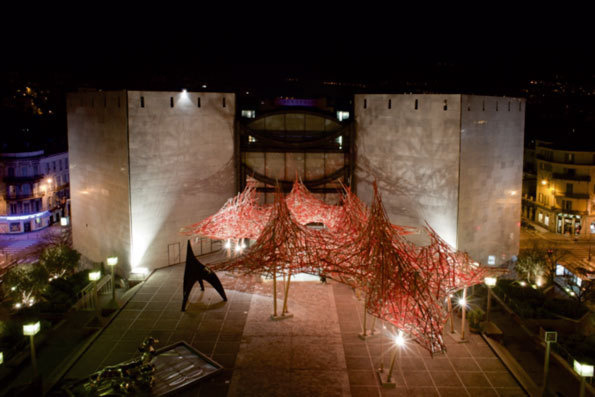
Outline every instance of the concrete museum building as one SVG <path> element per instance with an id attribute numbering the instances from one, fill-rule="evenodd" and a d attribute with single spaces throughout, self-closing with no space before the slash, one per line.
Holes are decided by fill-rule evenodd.
<path id="1" fill-rule="evenodd" d="M 373 180 L 378 183 L 386 209 L 393 223 L 419 227 L 426 222 L 454 247 L 465 251 L 482 263 L 500 265 L 518 254 L 520 225 L 525 104 L 524 99 L 451 94 L 413 94 L 401 95 L 357 94 L 353 99 L 353 119 L 312 105 L 307 100 L 284 104 L 262 112 L 251 109 L 236 109 L 236 96 L 232 93 L 198 92 L 153 92 L 124 90 L 71 93 L 67 99 L 72 221 L 74 247 L 93 261 L 104 261 L 107 256 L 117 255 L 125 272 L 138 265 L 153 269 L 181 262 L 185 257 L 185 237 L 179 233 L 181 228 L 200 221 L 215 212 L 251 180 L 256 182 L 265 202 L 271 202 L 276 181 L 287 191 L 297 175 L 313 193 L 329 203 L 339 203 L 341 185 L 350 186 L 366 203 L 371 200 Z M 218 244 L 207 239 L 193 239 L 195 253 L 205 253 L 217 248 Z M 423 245 L 423 235 L 411 235 L 413 239 Z"/>

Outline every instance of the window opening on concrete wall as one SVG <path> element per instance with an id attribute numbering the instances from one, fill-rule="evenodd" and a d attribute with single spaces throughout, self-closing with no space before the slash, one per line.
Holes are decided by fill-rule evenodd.
<path id="1" fill-rule="evenodd" d="M 392 107 L 392 101 L 390 98 L 388 101 L 388 109 L 391 109 Z"/>
<path id="2" fill-rule="evenodd" d="M 418 110 L 418 106 L 419 102 L 418 99 L 415 99 L 415 104 L 414 106 L 415 110 Z"/>
<path id="3" fill-rule="evenodd" d="M 200 108 L 201 106 L 201 99 L 199 96 L 197 99 L 197 107 Z"/>
<path id="4" fill-rule="evenodd" d="M 367 107 L 367 99 L 364 99 L 364 105 L 363 106 L 365 110 Z"/>
<path id="5" fill-rule="evenodd" d="M 172 97 L 170 97 L 170 107 L 173 108 L 174 106 L 174 98 Z"/>
<path id="6" fill-rule="evenodd" d="M 226 99 L 224 96 L 222 99 L 222 107 L 224 107 L 225 109 L 226 105 Z"/>
<path id="7" fill-rule="evenodd" d="M 447 100 L 444 100 L 443 110 L 446 111 L 448 110 L 448 107 Z"/>
<path id="8" fill-rule="evenodd" d="M 142 95 L 140 98 L 140 104 L 141 108 L 144 108 L 145 106 L 144 98 Z"/>

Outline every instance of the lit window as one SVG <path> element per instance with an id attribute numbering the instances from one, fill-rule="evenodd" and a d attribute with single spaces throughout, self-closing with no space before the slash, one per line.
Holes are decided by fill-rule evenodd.
<path id="1" fill-rule="evenodd" d="M 564 273 L 565 268 L 561 265 L 557 264 L 556 267 L 556 274 L 557 276 L 561 276 L 565 274 Z"/>
<path id="2" fill-rule="evenodd" d="M 488 258 L 488 265 L 495 265 L 496 262 L 495 257 L 496 259 L 495 255 L 489 255 Z"/>
<path id="3" fill-rule="evenodd" d="M 242 110 L 241 113 L 241 117 L 248 118 L 255 118 L 256 114 L 255 115 L 255 110 Z"/>

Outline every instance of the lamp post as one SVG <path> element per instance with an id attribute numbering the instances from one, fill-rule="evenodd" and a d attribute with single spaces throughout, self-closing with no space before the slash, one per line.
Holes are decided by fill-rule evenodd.
<path id="1" fill-rule="evenodd" d="M 34 337 L 40 330 L 40 322 L 38 321 L 34 323 L 23 324 L 23 334 L 30 337 L 31 360 L 32 364 L 34 373 L 34 377 L 36 377 L 38 373 L 36 358 L 35 350 Z"/>
<path id="2" fill-rule="evenodd" d="M 389 369 L 387 376 L 386 381 L 382 382 L 382 386 L 388 388 L 392 388 L 396 386 L 396 382 L 392 381 L 392 375 L 395 363 L 398 355 L 400 360 L 401 349 L 405 344 L 405 339 L 400 330 L 394 338 L 395 350 L 392 357 Z"/>
<path id="3" fill-rule="evenodd" d="M 116 303 L 115 288 L 115 280 L 114 269 L 118 262 L 118 257 L 113 256 L 115 257 L 108 257 L 107 260 L 108 267 L 109 265 L 111 269 L 111 273 L 112 293 L 112 301 Z"/>
<path id="4" fill-rule="evenodd" d="M 553 331 L 547 331 L 544 333 L 544 337 L 546 344 L 545 357 L 544 362 L 543 383 L 542 396 L 546 396 L 548 378 L 549 370 L 550 348 L 550 344 L 557 342 L 557 332 Z"/>
<path id="5" fill-rule="evenodd" d="M 453 334 L 455 333 L 454 324 L 454 320 L 452 304 L 452 294 L 449 294 L 447 298 L 448 310 L 450 322 L 450 333 Z"/>
<path id="6" fill-rule="evenodd" d="M 97 282 L 100 278 L 101 277 L 101 273 L 100 271 L 96 271 L 94 272 L 89 272 L 89 280 L 93 282 L 94 300 L 94 304 L 96 312 L 97 320 L 100 321 L 101 319 L 99 304 L 98 299 Z"/>
<path id="7" fill-rule="evenodd" d="M 486 315 L 486 323 L 489 323 L 489 317 L 491 305 L 491 289 L 496 285 L 497 279 L 498 278 L 492 277 L 486 277 L 485 276 L 484 281 L 487 287 L 487 294 Z"/>
<path id="8" fill-rule="evenodd" d="M 459 302 L 458 302 L 462 309 L 461 326 L 461 335 L 460 342 L 465 342 L 465 328 L 466 308 L 467 303 L 466 300 L 466 291 L 467 291 L 466 287 L 464 287 L 463 292 L 463 296 L 459 300 Z"/>
<path id="9" fill-rule="evenodd" d="M 578 361 L 574 360 L 574 369 L 581 378 L 581 381 L 579 397 L 585 397 L 585 384 L 586 386 L 585 379 L 587 377 L 592 377 L 594 373 L 594 366 L 586 364 L 579 363 Z"/>

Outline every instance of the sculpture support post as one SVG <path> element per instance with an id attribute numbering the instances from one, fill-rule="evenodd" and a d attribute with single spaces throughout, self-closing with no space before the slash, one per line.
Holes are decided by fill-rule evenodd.
<path id="1" fill-rule="evenodd" d="M 277 294 L 276 287 L 276 267 L 273 271 L 273 296 L 274 316 L 277 317 L 277 303 L 276 298 Z"/>
<path id="2" fill-rule="evenodd" d="M 366 305 L 366 301 L 365 296 L 363 302 L 364 302 L 363 309 L 363 328 L 362 335 L 365 337 L 367 335 L 366 316 L 367 318 Z"/>
<path id="3" fill-rule="evenodd" d="M 288 293 L 290 285 L 291 275 L 291 270 L 288 274 L 287 278 L 287 282 L 285 288 L 285 293 L 283 307 L 282 311 L 282 315 L 285 315 L 288 311 L 287 305 L 288 297 Z"/>
<path id="4" fill-rule="evenodd" d="M 447 299 L 448 306 L 448 310 L 450 322 L 450 333 L 455 333 L 454 325 L 454 321 L 452 303 L 451 296 L 450 293 Z"/>

